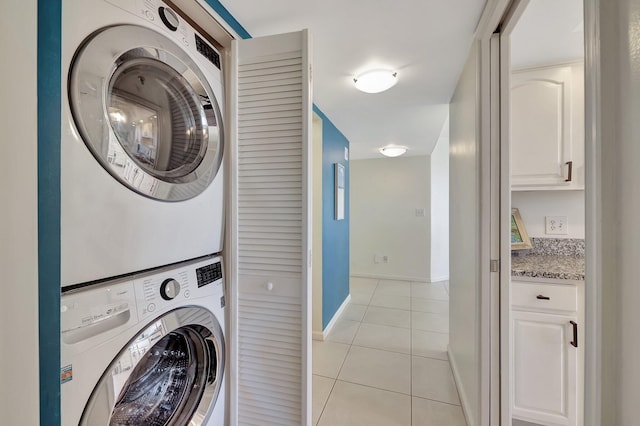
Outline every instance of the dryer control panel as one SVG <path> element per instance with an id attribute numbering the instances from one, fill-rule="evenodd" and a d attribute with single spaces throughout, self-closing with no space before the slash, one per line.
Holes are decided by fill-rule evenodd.
<path id="1" fill-rule="evenodd" d="M 188 50 L 195 50 L 204 57 L 219 70 L 221 70 L 221 60 L 220 53 L 207 41 L 202 37 L 189 25 L 170 7 L 161 0 L 105 0 L 110 3 L 126 11 L 143 18 L 150 23 L 162 29 L 164 33 L 169 35 L 181 45 Z"/>
<path id="2" fill-rule="evenodd" d="M 206 285 L 219 280 L 222 279 L 222 266 L 221 262 L 214 262 L 216 263 L 209 264 L 196 269 L 196 274 L 198 287 L 202 287 Z"/>

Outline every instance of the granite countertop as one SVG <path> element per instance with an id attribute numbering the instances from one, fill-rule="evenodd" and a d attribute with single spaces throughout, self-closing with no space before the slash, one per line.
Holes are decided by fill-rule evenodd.
<path id="1" fill-rule="evenodd" d="M 515 255 L 511 257 L 511 273 L 512 277 L 529 277 L 555 279 L 580 280 L 585 280 L 585 261 L 584 257 L 580 257 L 556 255 L 544 255 L 529 254 L 525 255 Z"/>

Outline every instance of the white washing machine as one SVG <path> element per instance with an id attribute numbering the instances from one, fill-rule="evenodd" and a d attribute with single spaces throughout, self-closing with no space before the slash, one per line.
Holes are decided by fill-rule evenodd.
<path id="1" fill-rule="evenodd" d="M 156 425 L 225 426 L 225 327 L 223 267 L 221 257 L 208 256 L 197 260 L 63 293 L 61 303 L 61 379 L 62 425 Z"/>
<path id="2" fill-rule="evenodd" d="M 223 84 L 221 56 L 206 36 L 197 32 L 169 7 L 157 0 L 63 0 L 62 52 L 63 62 L 63 83 L 61 163 L 61 259 L 62 288 L 117 276 L 221 252 L 223 243 L 224 212 L 223 131 Z"/>

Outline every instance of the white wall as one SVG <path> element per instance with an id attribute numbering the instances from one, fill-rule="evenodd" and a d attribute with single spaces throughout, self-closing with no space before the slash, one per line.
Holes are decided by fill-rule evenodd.
<path id="1" fill-rule="evenodd" d="M 479 112 L 477 99 L 479 66 L 479 43 L 474 43 L 450 104 L 450 160 L 449 183 L 450 195 L 450 332 L 449 355 L 463 406 L 470 426 L 477 426 L 479 408 L 480 340 L 480 280 L 479 265 L 480 213 L 479 190 L 480 173 L 479 166 L 479 131 L 478 120 Z"/>
<path id="2" fill-rule="evenodd" d="M 449 278 L 449 137 L 448 133 L 449 119 L 445 123 L 446 129 L 440 137 L 430 157 L 431 169 L 431 271 L 431 282 L 446 280 Z"/>
<path id="3" fill-rule="evenodd" d="M 640 144 L 637 139 L 640 134 L 640 39 L 638 31 L 640 27 L 640 0 L 607 0 L 598 2 L 600 13 L 601 61 L 601 104 L 602 136 L 598 138 L 594 160 L 596 177 L 599 184 L 596 202 L 599 211 L 595 221 L 600 231 L 593 235 L 602 238 L 601 250 L 597 255 L 593 271 L 600 276 L 602 291 L 596 299 L 602 302 L 602 351 L 601 358 L 602 374 L 598 382 L 602 384 L 602 425 L 627 425 L 638 424 L 638 403 L 640 396 L 640 342 L 638 330 L 640 323 L 640 286 L 638 282 L 640 253 L 640 222 L 637 217 L 640 210 Z"/>
<path id="4" fill-rule="evenodd" d="M 370 276 L 393 279 L 404 279 L 418 281 L 430 281 L 430 173 L 428 156 L 407 157 L 361 160 L 351 161 L 351 249 L 351 275 Z M 387 256 L 388 262 L 375 263 L 374 258 L 376 256 Z M 416 209 L 424 209 L 424 216 L 420 217 L 416 216 Z"/>
<path id="5" fill-rule="evenodd" d="M 555 238 L 584 238 L 585 232 L 585 191 L 575 191 L 512 191 L 512 207 L 519 209 L 527 232 L 530 237 Z M 549 235 L 545 233 L 545 216 L 567 216 L 568 224 L 568 235 Z"/>
<path id="6" fill-rule="evenodd" d="M 0 263 L 2 296 L 0 300 L 0 363 L 3 367 L 0 389 L 0 423 L 8 425 L 39 425 L 38 281 L 37 248 L 37 137 L 36 52 L 37 0 L 0 2 L 0 55 L 4 58 L 0 83 L 0 120 L 2 156 L 2 166 L 0 170 L 0 194 L 2 198 L 0 212 Z"/>

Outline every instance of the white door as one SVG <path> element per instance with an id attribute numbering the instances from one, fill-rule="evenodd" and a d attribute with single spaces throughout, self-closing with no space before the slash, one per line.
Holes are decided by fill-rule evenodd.
<path id="1" fill-rule="evenodd" d="M 231 331 L 231 402 L 230 425 L 309 425 L 311 421 L 311 289 L 310 216 L 311 212 L 310 155 L 312 102 L 308 34 L 305 31 L 247 40 L 234 41 L 232 47 L 232 119 L 236 121 L 232 125 L 231 174 L 231 286 L 232 292 Z"/>
<path id="2" fill-rule="evenodd" d="M 500 50 L 498 70 L 500 83 L 500 123 L 501 167 L 500 172 L 501 250 L 500 267 L 501 271 L 500 310 L 501 342 L 501 414 L 500 425 L 508 426 L 516 419 L 543 425 L 581 425 L 582 389 L 582 357 L 577 348 L 571 346 L 573 328 L 570 322 L 579 323 L 577 316 L 534 312 L 525 312 L 512 309 L 513 288 L 511 282 L 511 258 L 510 227 L 511 191 L 543 189 L 567 189 L 574 185 L 571 174 L 573 149 L 571 143 L 571 85 L 573 77 L 569 68 L 563 67 L 528 72 L 514 73 L 512 67 L 512 34 L 529 1 L 519 1 L 512 4 L 499 28 Z"/>

